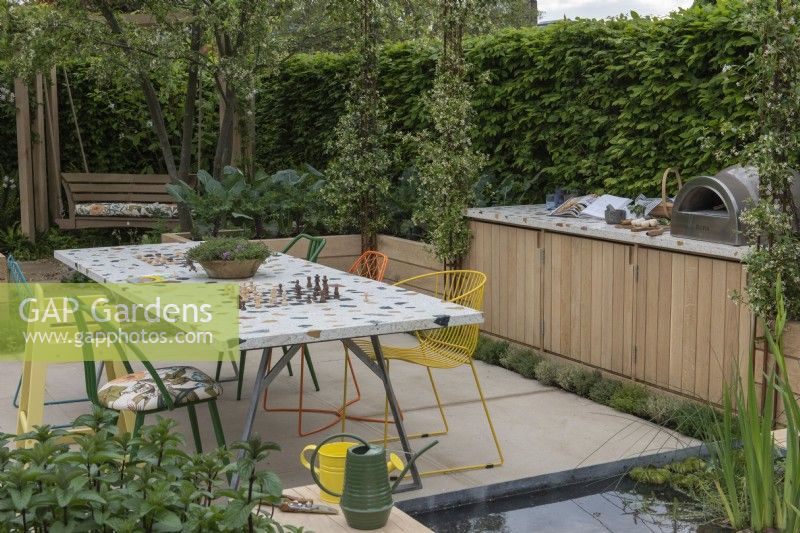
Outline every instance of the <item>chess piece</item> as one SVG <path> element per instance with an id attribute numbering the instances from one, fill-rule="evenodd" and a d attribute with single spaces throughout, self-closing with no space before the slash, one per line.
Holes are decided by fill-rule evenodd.
<path id="1" fill-rule="evenodd" d="M 270 297 L 270 303 L 272 304 L 276 304 L 277 290 L 274 286 L 271 288 Z"/>
<path id="2" fill-rule="evenodd" d="M 334 299 L 340 299 L 339 286 L 338 284 L 334 286 L 334 291 L 333 295 Z"/>
<path id="3" fill-rule="evenodd" d="M 363 294 L 363 299 L 364 303 L 370 303 L 369 296 L 368 292 L 365 291 Z"/>
<path id="4" fill-rule="evenodd" d="M 320 276 L 317 274 L 314 279 L 315 279 L 315 286 L 314 284 L 315 290 L 318 290 L 320 287 Z"/>
<path id="5" fill-rule="evenodd" d="M 310 293 L 308 294 L 307 295 L 306 302 L 308 303 L 312 303 L 312 297 Z"/>
<path id="6" fill-rule="evenodd" d="M 279 283 L 277 290 L 277 294 L 280 295 L 284 294 L 283 293 L 283 289 L 282 284 Z"/>
<path id="7" fill-rule="evenodd" d="M 312 287 L 312 285 L 311 276 L 307 276 L 307 283 L 306 288 L 311 289 Z"/>
<path id="8" fill-rule="evenodd" d="M 239 299 L 239 309 L 243 311 L 246 310 L 246 307 L 244 299 L 243 299 L 240 294 Z"/>
<path id="9" fill-rule="evenodd" d="M 322 279 L 322 285 L 323 289 L 327 289 L 328 285 L 328 279 L 326 275 L 324 275 Z"/>

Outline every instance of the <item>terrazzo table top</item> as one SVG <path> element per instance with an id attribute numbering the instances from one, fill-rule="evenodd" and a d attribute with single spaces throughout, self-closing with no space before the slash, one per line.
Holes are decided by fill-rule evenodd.
<path id="1" fill-rule="evenodd" d="M 740 260 L 750 250 L 748 246 L 734 246 L 673 236 L 667 232 L 659 236 L 649 237 L 643 232 L 633 232 L 610 225 L 603 220 L 587 218 L 550 217 L 543 203 L 535 205 L 503 206 L 467 209 L 467 217 L 474 220 L 499 223 L 545 230 L 630 244 L 637 244 L 649 247 L 727 259 Z"/>
<path id="2" fill-rule="evenodd" d="M 241 349 L 253 349 L 433 329 L 442 327 L 482 323 L 484 313 L 406 289 L 385 284 L 276 252 L 263 263 L 255 277 L 240 281 L 251 295 L 246 303 L 246 309 L 240 311 Z M 191 283 L 219 282 L 209 279 L 198 264 L 196 273 L 183 264 L 183 254 L 196 243 L 163 244 L 63 250 L 55 251 L 54 258 L 99 283 L 124 283 L 139 277 L 157 275 L 168 281 Z M 330 287 L 339 286 L 339 299 L 329 298 L 326 302 L 308 301 L 307 277 L 326 276 Z M 287 300 L 271 295 L 279 283 L 287 293 Z M 293 288 L 298 279 L 303 289 L 301 301 L 296 300 Z M 255 292 L 262 294 L 257 301 L 251 296 Z"/>

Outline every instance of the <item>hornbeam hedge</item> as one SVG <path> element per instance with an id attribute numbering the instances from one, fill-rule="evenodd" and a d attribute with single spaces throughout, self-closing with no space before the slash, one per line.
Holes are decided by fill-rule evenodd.
<path id="1" fill-rule="evenodd" d="M 720 1 L 717 7 L 694 7 L 664 19 L 635 18 L 600 21 L 564 21 L 544 27 L 503 31 L 466 40 L 466 55 L 476 87 L 474 104 L 478 115 L 476 146 L 490 157 L 488 169 L 494 176 L 529 192 L 516 200 L 538 200 L 546 188 L 561 185 L 583 190 L 603 190 L 630 195 L 657 192 L 661 174 L 667 166 L 678 166 L 686 176 L 713 172 L 734 161 L 755 110 L 745 96 L 750 84 L 749 56 L 758 41 L 744 26 L 739 4 Z M 264 79 L 257 101 L 258 162 L 269 171 L 307 162 L 323 170 L 329 157 L 325 150 L 341 111 L 355 65 L 354 55 L 321 53 L 291 57 L 277 74 Z M 82 124 L 93 170 L 159 170 L 156 143 L 147 141 L 145 106 L 138 121 L 130 115 L 125 128 L 119 122 L 120 106 L 129 116 L 141 99 L 135 86 L 125 89 L 108 82 L 92 87 L 83 69 L 71 69 L 79 120 L 91 116 L 91 123 Z M 432 43 L 417 41 L 385 45 L 380 66 L 382 89 L 396 132 L 415 132 L 427 123 L 420 96 L 431 87 L 437 51 Z M 64 169 L 81 168 L 67 105 L 60 106 Z M 398 138 L 399 162 L 397 176 L 410 164 L 413 148 Z M 13 142 L 0 144 L 0 169 L 14 161 Z M 3 123 L 13 125 L 13 110 L 1 109 Z"/>
<path id="2" fill-rule="evenodd" d="M 623 20 L 562 22 L 545 27 L 504 31 L 468 40 L 466 54 L 477 87 L 474 104 L 478 114 L 477 147 L 490 156 L 489 168 L 497 177 L 516 176 L 514 180 L 533 184 L 530 200 L 536 199 L 546 187 L 564 185 L 584 190 L 606 190 L 622 194 L 655 193 L 665 167 L 678 166 L 686 176 L 713 172 L 731 160 L 739 145 L 747 140 L 743 133 L 755 110 L 745 97 L 750 80 L 747 62 L 757 40 L 743 26 L 738 6 L 722 6 L 714 8 L 694 8 L 660 20 L 641 18 Z M 350 55 L 315 54 L 293 58 L 278 76 L 266 83 L 259 102 L 260 160 L 283 165 L 307 161 L 323 169 L 328 156 L 325 147 L 342 106 L 354 62 Z M 380 60 L 382 89 L 397 131 L 416 131 L 427 123 L 419 97 L 431 87 L 437 49 L 423 41 L 387 45 Z M 408 163 L 411 147 L 398 145 Z"/>

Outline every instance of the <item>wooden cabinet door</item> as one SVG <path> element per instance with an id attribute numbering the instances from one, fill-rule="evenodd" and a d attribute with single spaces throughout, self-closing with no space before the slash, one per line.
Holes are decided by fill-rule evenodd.
<path id="1" fill-rule="evenodd" d="M 731 292 L 742 290 L 746 281 L 744 268 L 737 262 L 640 247 L 637 252 L 638 278 L 636 293 L 635 359 L 633 376 L 647 383 L 716 403 L 721 401 L 723 386 L 738 369 L 743 368 L 748 356 L 749 316 L 746 306 L 738 304 L 731 299 Z"/>
<path id="2" fill-rule="evenodd" d="M 485 322 L 482 327 L 483 331 L 534 347 L 541 348 L 542 276 L 542 258 L 540 244 L 543 231 L 531 229 L 472 221 L 470 225 L 473 235 L 472 247 L 466 262 L 467 268 L 484 272 L 487 276 L 484 306 Z"/>
<path id="3" fill-rule="evenodd" d="M 543 278 L 544 310 L 543 347 L 547 350 L 607 370 L 624 374 L 630 371 L 632 350 L 634 287 L 634 246 L 556 233 L 546 233 L 544 237 L 544 265 Z"/>

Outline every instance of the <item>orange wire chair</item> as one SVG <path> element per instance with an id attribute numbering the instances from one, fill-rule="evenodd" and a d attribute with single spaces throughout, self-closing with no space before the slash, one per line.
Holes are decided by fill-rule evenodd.
<path id="1" fill-rule="evenodd" d="M 469 325 L 448 327 L 415 333 L 417 344 L 411 347 L 382 346 L 383 354 L 387 362 L 396 360 L 408 362 L 426 367 L 429 378 L 444 427 L 440 431 L 415 434 L 408 437 L 426 437 L 447 434 L 449 427 L 431 369 L 450 369 L 465 365 L 470 366 L 488 424 L 499 458 L 494 462 L 440 469 L 422 472 L 421 476 L 493 467 L 503 465 L 504 458 L 472 358 L 477 345 L 479 333 L 479 325 Z M 416 276 L 396 283 L 396 285 L 410 285 L 420 288 L 438 298 L 477 310 L 482 310 L 486 275 L 480 272 L 467 270 L 449 270 Z M 372 343 L 365 339 L 355 340 L 357 345 L 369 355 L 374 358 Z M 388 439 L 388 409 L 385 409 L 384 422 L 384 443 L 397 438 Z"/>
<path id="2" fill-rule="evenodd" d="M 306 436 L 326 430 L 334 425 L 346 416 L 346 407 L 353 404 L 361 399 L 360 389 L 357 382 L 352 363 L 345 347 L 346 363 L 344 373 L 344 383 L 343 406 L 340 410 L 316 408 L 304 408 L 305 358 L 301 356 L 299 404 L 297 408 L 268 408 L 268 391 L 264 392 L 263 409 L 270 412 L 298 412 L 298 427 L 297 431 L 299 436 Z M 377 281 L 382 281 L 388 264 L 388 256 L 376 251 L 366 251 L 355 261 L 347 272 Z M 331 414 L 335 417 L 331 422 L 309 431 L 303 431 L 303 413 Z M 356 393 L 356 397 L 347 401 L 347 379 L 348 368 L 352 378 Z M 271 360 L 268 360 L 268 370 L 271 366 Z M 384 422 L 383 419 L 377 421 Z"/>

